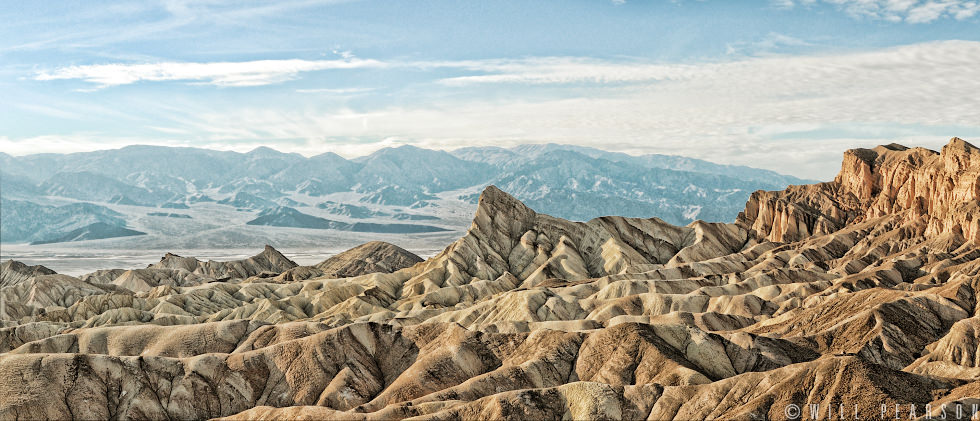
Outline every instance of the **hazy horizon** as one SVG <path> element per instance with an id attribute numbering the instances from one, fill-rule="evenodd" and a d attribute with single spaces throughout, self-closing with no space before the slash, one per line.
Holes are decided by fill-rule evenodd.
<path id="1" fill-rule="evenodd" d="M 327 150 L 319 153 L 288 152 L 277 149 L 275 145 L 259 145 L 249 149 L 239 148 L 220 149 L 196 146 L 177 146 L 142 144 L 135 144 L 87 151 L 69 152 L 43 152 L 16 154 L 0 151 L 14 157 L 27 157 L 39 155 L 67 155 L 106 151 L 116 151 L 131 147 L 150 147 L 194 149 L 221 152 L 232 152 L 242 154 L 247 154 L 262 149 L 270 149 L 286 155 L 299 155 L 305 158 L 310 158 L 320 155 L 333 153 L 347 160 L 352 160 L 367 157 L 381 150 L 397 148 L 407 146 L 436 151 L 449 152 L 467 148 L 482 147 L 480 146 L 460 146 L 448 148 L 428 148 L 407 143 L 383 146 L 375 150 L 356 155 L 346 154 Z M 606 152 L 621 153 L 636 157 L 641 157 L 645 155 L 659 155 L 694 159 L 721 165 L 739 166 L 760 169 L 770 169 L 763 166 L 744 165 L 724 163 L 718 160 L 707 159 L 681 155 L 662 153 L 642 153 L 604 149 L 600 145 L 590 146 L 584 146 L 551 142 L 542 142 L 538 143 L 525 143 L 507 147 L 488 145 L 483 147 L 510 149 L 523 146 L 544 146 L 551 145 L 589 148 Z M 924 147 L 938 151 L 945 141 L 932 141 L 927 142 L 931 147 L 920 145 L 903 145 L 910 147 Z M 780 174 L 806 179 L 805 175 L 789 172 L 776 172 Z M 833 174 L 826 178 L 833 178 Z M 810 181 L 819 181 L 817 178 Z"/>
<path id="2" fill-rule="evenodd" d="M 822 180 L 836 173 L 842 151 L 890 143 L 937 148 L 954 136 L 975 141 L 980 135 L 980 3 L 964 0 L 785 0 L 732 2 L 712 1 L 572 1 L 557 3 L 432 1 L 384 3 L 370 1 L 292 0 L 279 2 L 166 0 L 157 2 L 84 2 L 57 8 L 14 3 L 0 10 L 0 87 L 6 95 L 0 106 L 0 150 L 13 154 L 88 151 L 140 144 L 246 151 L 261 145 L 309 156 L 328 151 L 351 157 L 402 144 L 448 150 L 468 146 L 506 146 L 546 142 L 596 147 L 633 154 L 660 153 L 767 169 Z"/>
<path id="3" fill-rule="evenodd" d="M 17 154 L 7 154 L 14 157 L 28 157 L 40 155 L 67 155 L 97 152 L 117 151 L 132 147 L 151 147 L 183 149 L 193 149 L 220 152 L 232 152 L 242 154 L 248 154 L 263 149 L 270 149 L 276 152 L 287 155 L 299 155 L 305 158 L 310 158 L 320 155 L 333 153 L 347 160 L 354 160 L 367 157 L 384 149 L 394 149 L 404 146 L 415 147 L 434 151 L 449 152 L 467 148 L 475 148 L 471 146 L 462 146 L 450 148 L 427 148 L 409 144 L 403 144 L 386 146 L 370 152 L 359 155 L 346 155 L 331 151 L 327 151 L 316 154 L 306 154 L 299 152 L 288 152 L 279 150 L 273 145 L 262 145 L 249 149 L 221 149 L 193 146 L 175 146 L 140 144 L 134 144 L 124 146 L 75 152 L 44 152 Z M 709 159 L 703 159 L 680 155 L 662 154 L 641 154 L 604 149 L 599 146 L 585 146 L 583 147 L 613 153 L 622 153 L 636 157 L 641 157 L 645 155 L 658 155 L 694 159 L 721 165 L 741 166 L 760 169 L 764 168 L 747 165 L 726 164 Z M 557 143 L 553 142 L 544 142 L 540 143 L 526 143 L 504 148 L 509 150 L 515 148 L 525 146 L 549 146 L 547 145 L 579 147 L 583 146 Z M 786 173 L 779 173 L 785 175 L 806 179 L 796 174 Z M 498 146 L 483 146 L 491 148 Z"/>

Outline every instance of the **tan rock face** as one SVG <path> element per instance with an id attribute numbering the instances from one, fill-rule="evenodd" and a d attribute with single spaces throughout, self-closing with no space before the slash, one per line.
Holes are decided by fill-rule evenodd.
<path id="1" fill-rule="evenodd" d="M 796 241 L 812 236 L 830 233 L 850 224 L 887 215 L 900 214 L 905 222 L 922 222 L 926 224 L 926 235 L 937 235 L 948 232 L 956 233 L 975 243 L 980 242 L 980 214 L 977 204 L 980 194 L 980 149 L 958 138 L 953 138 L 940 152 L 892 144 L 871 149 L 853 149 L 845 153 L 840 173 L 833 181 L 809 186 L 794 186 L 782 192 L 755 192 L 738 219 L 739 224 L 753 230 L 762 238 L 780 242 Z"/>
<path id="2" fill-rule="evenodd" d="M 787 405 L 844 405 L 849 418 L 878 419 L 881 406 L 926 406 L 980 403 L 980 324 L 980 254 L 976 234 L 980 152 L 956 138 L 940 152 L 891 145 L 849 151 L 834 182 L 754 194 L 737 223 L 672 226 L 657 219 L 607 217 L 577 223 L 539 214 L 493 186 L 485 190 L 468 233 L 426 262 L 386 243 L 368 243 L 312 267 L 298 267 L 270 248 L 255 257 L 233 262 L 207 262 L 170 255 L 145 270 L 100 271 L 78 279 L 6 262 L 0 294 L 6 306 L 0 317 L 0 419 L 74 418 L 87 419 L 405 419 L 784 419 Z"/>
<path id="3" fill-rule="evenodd" d="M 316 278 L 344 278 L 376 273 L 390 273 L 406 268 L 423 261 L 420 257 L 395 245 L 379 241 L 372 241 L 337 254 L 313 266 L 296 266 L 277 274 L 267 271 L 249 278 L 249 282 L 262 282 L 285 283 L 296 282 Z"/>
<path id="4" fill-rule="evenodd" d="M 379 241 L 372 241 L 338 254 L 319 263 L 314 267 L 323 272 L 323 276 L 338 278 L 357 276 L 372 273 L 390 273 L 413 265 L 424 260 L 420 257 L 395 245 Z"/>
<path id="5" fill-rule="evenodd" d="M 271 247 L 267 245 L 262 253 L 247 259 L 227 262 L 207 261 L 201 261 L 191 257 L 183 257 L 168 253 L 161 261 L 148 267 L 152 269 L 160 269 L 183 270 L 194 274 L 219 280 L 233 278 L 245 278 L 265 273 L 277 274 L 297 266 L 296 264 Z"/>
<path id="6" fill-rule="evenodd" d="M 8 260 L 0 264 L 0 287 L 16 285 L 37 276 L 44 275 L 52 275 L 57 272 L 40 265 L 33 266 L 29 266 L 17 261 Z"/>

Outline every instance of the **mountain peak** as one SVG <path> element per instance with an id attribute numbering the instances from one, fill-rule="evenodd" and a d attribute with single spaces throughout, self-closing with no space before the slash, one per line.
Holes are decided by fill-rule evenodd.
<path id="1" fill-rule="evenodd" d="M 283 153 L 269 147 L 263 146 L 259 146 L 246 153 L 246 155 L 252 156 L 273 157 L 283 155 Z"/>
<path id="2" fill-rule="evenodd" d="M 193 257 L 184 257 L 168 251 L 160 260 L 159 262 L 148 266 L 148 268 L 161 269 L 183 269 L 193 273 L 198 268 L 201 263 L 199 260 Z"/>
<path id="3" fill-rule="evenodd" d="M 418 256 L 393 244 L 381 241 L 371 241 L 337 254 L 319 263 L 315 267 L 323 271 L 325 276 L 341 278 L 379 272 L 388 273 L 411 266 L 424 260 Z"/>
<path id="4" fill-rule="evenodd" d="M 272 246 L 268 244 L 266 244 L 263 250 L 259 255 L 269 256 L 274 257 L 279 257 L 284 258 L 286 257 L 280 253 L 282 252 L 280 252 Z"/>
<path id="5" fill-rule="evenodd" d="M 347 160 L 339 155 L 333 152 L 328 151 L 311 157 L 310 159 L 318 162 L 322 161 L 333 162 L 347 162 Z"/>
<path id="6" fill-rule="evenodd" d="M 405 144 L 397 146 L 391 148 L 397 150 L 408 151 L 415 150 L 419 150 L 424 149 L 414 145 L 408 144 Z"/>
<path id="7" fill-rule="evenodd" d="M 880 145 L 875 149 L 880 149 L 892 151 L 904 151 L 909 149 L 909 148 L 903 145 L 896 143 L 889 143 L 891 144 L 884 145 Z"/>
<path id="8" fill-rule="evenodd" d="M 405 144 L 396 146 L 386 147 L 378 150 L 373 153 L 363 157 L 358 158 L 355 160 L 369 160 L 381 157 L 399 160 L 410 159 L 414 157 L 425 157 L 446 156 L 453 157 L 449 153 L 441 150 L 421 148 L 417 146 L 408 144 Z"/>
<path id="9" fill-rule="evenodd" d="M 959 137 L 954 137 L 950 139 L 948 144 L 943 148 L 944 150 L 948 148 L 952 149 L 963 150 L 975 151 L 979 148 Z"/>
<path id="10" fill-rule="evenodd" d="M 295 262 L 288 258 L 279 251 L 270 245 L 266 244 L 263 251 L 259 254 L 253 257 L 253 259 L 263 258 L 274 266 L 277 267 L 286 267 L 288 268 L 298 266 Z"/>
<path id="11" fill-rule="evenodd" d="M 228 261 L 202 261 L 194 257 L 184 257 L 168 252 L 159 262 L 148 267 L 150 269 L 179 269 L 216 279 L 229 278 L 239 278 L 243 279 L 264 272 L 274 272 L 278 273 L 297 266 L 297 264 L 286 257 L 270 245 L 265 245 L 264 250 L 258 254 L 244 259 Z"/>
<path id="12" fill-rule="evenodd" d="M 953 137 L 947 145 L 942 148 L 941 153 L 947 171 L 958 172 L 971 168 L 975 168 L 980 167 L 980 149 L 968 142 L 958 137 Z"/>
<path id="13" fill-rule="evenodd" d="M 0 286 L 12 286 L 28 280 L 36 276 L 57 274 L 55 271 L 41 265 L 30 266 L 18 261 L 12 260 L 8 260 L 0 264 Z"/>
<path id="14" fill-rule="evenodd" d="M 477 209 L 466 237 L 462 241 L 466 238 L 482 238 L 481 242 L 487 242 L 481 247 L 498 253 L 505 253 L 510 251 L 516 241 L 526 233 L 537 217 L 536 213 L 517 199 L 493 185 L 489 185 L 484 189 L 479 198 Z"/>
<path id="15" fill-rule="evenodd" d="M 479 196 L 478 204 L 477 215 L 490 213 L 495 214 L 499 212 L 504 212 L 535 213 L 529 208 L 522 202 L 516 198 L 500 189 L 494 185 L 488 185 Z"/>

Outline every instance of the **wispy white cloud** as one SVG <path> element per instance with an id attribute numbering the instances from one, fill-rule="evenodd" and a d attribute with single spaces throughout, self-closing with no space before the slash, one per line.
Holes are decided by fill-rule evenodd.
<path id="1" fill-rule="evenodd" d="M 927 23 L 942 19 L 948 19 L 963 20 L 972 18 L 980 13 L 980 2 L 973 0 L 772 0 L 773 4 L 782 8 L 790 8 L 800 5 L 812 5 L 818 1 L 831 5 L 848 14 L 855 17 L 877 19 L 896 22 L 921 23 Z"/>
<path id="2" fill-rule="evenodd" d="M 277 83 L 295 78 L 300 73 L 314 71 L 336 69 L 353 69 L 377 67 L 384 67 L 384 62 L 352 58 L 339 60 L 263 60 L 240 62 L 213 62 L 205 63 L 171 62 L 139 64 L 104 64 L 69 66 L 49 71 L 42 71 L 35 76 L 36 80 L 43 81 L 75 79 L 97 84 L 103 87 L 123 85 L 144 81 L 198 81 L 220 86 L 256 86 Z"/>
<path id="3" fill-rule="evenodd" d="M 439 80 L 438 85 L 426 85 L 418 100 L 400 105 L 386 103 L 354 109 L 346 105 L 232 104 L 171 103 L 152 126 L 169 138 L 188 134 L 195 145 L 215 145 L 226 149 L 265 143 L 294 152 L 313 153 L 331 150 L 355 154 L 371 152 L 389 142 L 410 141 L 423 146 L 449 148 L 470 145 L 505 145 L 547 141 L 595 146 L 635 153 L 670 153 L 762 167 L 811 178 L 828 178 L 839 166 L 840 152 L 849 147 L 893 142 L 928 144 L 956 135 L 967 137 L 980 133 L 980 42 L 944 41 L 853 53 L 732 57 L 725 61 L 706 63 L 650 63 L 633 60 L 610 61 L 575 58 L 550 58 L 379 64 L 385 66 L 452 67 L 470 75 Z M 489 98 L 478 93 L 488 89 L 512 94 Z"/>
<path id="4" fill-rule="evenodd" d="M 320 88 L 298 89 L 294 90 L 299 93 L 319 93 L 341 95 L 350 95 L 370 92 L 378 90 L 377 88 L 361 87 L 355 87 L 351 88 Z"/>
<path id="5" fill-rule="evenodd" d="M 324 60 L 284 59 L 235 62 L 169 62 L 133 64 L 119 63 L 70 66 L 37 72 L 33 79 L 41 81 L 66 80 L 79 80 L 107 87 L 131 84 L 144 81 L 153 82 L 173 81 L 203 83 L 221 86 L 258 86 L 279 83 L 296 78 L 301 73 L 328 70 L 349 70 L 371 68 L 409 68 L 419 70 L 448 69 L 480 73 L 479 76 L 444 79 L 445 84 L 456 85 L 474 82 L 500 82 L 565 83 L 571 80 L 588 81 L 599 83 L 654 80 L 660 77 L 672 77 L 676 72 L 677 66 L 670 67 L 650 64 L 634 63 L 627 65 L 590 59 L 562 57 L 444 61 L 385 61 L 355 58 L 351 52 L 337 52 L 344 59 Z M 693 72 L 698 66 L 688 66 Z M 628 67 L 631 72 L 621 72 Z"/>
<path id="6" fill-rule="evenodd" d="M 81 114 L 76 113 L 62 108 L 39 104 L 26 104 L 23 103 L 19 104 L 15 104 L 15 107 L 45 116 L 63 119 L 77 119 L 82 118 Z"/>
<path id="7" fill-rule="evenodd" d="M 295 79 L 302 73 L 329 70 L 351 70 L 371 68 L 404 68 L 419 70 L 450 69 L 478 74 L 443 79 L 441 83 L 449 85 L 496 82 L 553 83 L 587 82 L 600 83 L 638 82 L 682 77 L 681 73 L 698 72 L 699 65 L 669 66 L 636 62 L 624 63 L 569 57 L 443 61 L 385 61 L 355 58 L 348 52 L 341 52 L 348 58 L 332 60 L 314 60 L 292 59 L 233 62 L 170 62 L 135 64 L 119 63 L 69 66 L 35 73 L 34 79 L 40 81 L 67 80 L 79 80 L 107 87 L 144 82 L 160 82 L 175 81 L 239 87 L 269 85 Z"/>
<path id="8" fill-rule="evenodd" d="M 747 41 L 734 42 L 727 44 L 726 53 L 730 55 L 737 54 L 747 54 L 751 55 L 770 54 L 777 53 L 784 49 L 791 48 L 797 48 L 814 47 L 813 43 L 802 39 L 775 32 L 771 32 L 758 40 L 749 42 Z"/>
<path id="9" fill-rule="evenodd" d="M 911 45 L 866 52 L 842 54 L 782 55 L 742 58 L 734 60 L 693 64 L 652 64 L 640 62 L 615 62 L 574 58 L 540 58 L 517 61 L 496 61 L 467 65 L 472 69 L 478 69 L 482 74 L 442 79 L 441 83 L 455 86 L 510 83 L 527 84 L 544 84 L 657 82 L 655 86 L 688 89 L 714 87 L 720 93 L 751 88 L 745 94 L 773 92 L 809 92 L 813 94 L 859 91 L 865 92 L 882 85 L 908 92 L 918 88 L 905 85 L 914 80 L 924 88 L 941 85 L 951 89 L 950 82 L 963 83 L 962 88 L 978 86 L 975 66 L 980 63 L 980 42 L 964 41 L 946 41 Z"/>
<path id="10" fill-rule="evenodd" d="M 203 28 L 212 29 L 216 26 L 247 27 L 250 31 L 262 26 L 262 20 L 303 10 L 338 3 L 345 3 L 357 0 L 282 0 L 273 2 L 230 0 L 163 0 L 153 1 L 125 0 L 108 4 L 92 3 L 93 7 L 51 8 L 43 17 L 27 21 L 11 21 L 4 24 L 20 26 L 30 33 L 24 34 L 29 41 L 6 46 L 0 39 L 0 52 L 42 50 L 57 48 L 102 48 L 109 45 L 166 37 L 172 33 L 186 31 L 190 28 Z M 115 23 L 121 21 L 127 22 L 122 25 Z M 102 22 L 114 22 L 107 25 Z"/>
<path id="11" fill-rule="evenodd" d="M 455 66 L 468 70 L 482 73 L 482 74 L 445 78 L 440 81 L 444 85 L 459 86 L 480 83 L 516 83 L 539 84 L 596 83 L 604 84 L 613 83 L 646 82 L 690 78 L 703 71 L 703 66 L 695 64 L 654 64 L 642 62 L 613 62 L 581 58 L 559 57 L 546 57 L 518 60 L 488 60 L 476 62 L 460 62 Z"/>

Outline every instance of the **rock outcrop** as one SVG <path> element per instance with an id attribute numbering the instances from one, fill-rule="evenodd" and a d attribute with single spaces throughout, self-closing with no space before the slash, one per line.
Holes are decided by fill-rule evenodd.
<path id="1" fill-rule="evenodd" d="M 907 223 L 924 226 L 926 235 L 954 233 L 980 244 L 980 209 L 977 204 L 980 194 L 980 149 L 960 138 L 954 138 L 938 152 L 922 148 L 908 148 L 895 144 L 880 146 L 873 149 L 852 149 L 845 153 L 841 171 L 833 181 L 814 185 L 794 186 L 780 192 L 759 191 L 753 194 L 738 219 L 739 224 L 754 231 L 759 237 L 778 242 L 790 242 L 833 232 L 851 224 L 888 217 Z"/>
<path id="2" fill-rule="evenodd" d="M 19 284 L 41 275 L 52 275 L 57 272 L 41 265 L 29 266 L 20 262 L 12 260 L 8 260 L 0 264 L 0 287 L 11 286 Z"/>
<path id="3" fill-rule="evenodd" d="M 259 276 L 248 279 L 249 281 L 283 283 L 296 282 L 316 278 L 344 278 L 376 273 L 390 273 L 406 268 L 423 261 L 420 257 L 395 245 L 379 241 L 372 241 L 339 253 L 313 266 L 298 266 L 287 270 L 272 278 Z"/>
<path id="4" fill-rule="evenodd" d="M 201 261 L 192 257 L 182 257 L 168 252 L 159 262 L 148 267 L 150 269 L 167 269 L 183 271 L 217 280 L 221 280 L 233 278 L 247 278 L 265 273 L 272 274 L 277 274 L 297 266 L 295 262 L 291 261 L 269 245 L 266 245 L 264 251 L 257 255 L 246 259 L 226 262 L 210 261 Z"/>
<path id="5" fill-rule="evenodd" d="M 270 248 L 252 258 L 234 262 L 207 262 L 170 255 L 144 271 L 96 272 L 80 279 L 58 274 L 18 275 L 0 289 L 6 308 L 0 340 L 0 419 L 36 418 L 325 419 L 784 419 L 793 404 L 809 419 L 816 404 L 822 417 L 878 419 L 882 406 L 908 414 L 915 404 L 920 416 L 952 406 L 980 404 L 980 248 L 976 236 L 980 152 L 956 138 L 941 153 L 892 145 L 848 152 L 840 175 L 832 182 L 755 194 L 736 224 L 694 222 L 680 228 L 655 219 L 605 217 L 579 223 L 539 214 L 492 185 L 483 192 L 471 227 L 464 236 L 425 262 L 392 245 L 373 242 L 340 254 L 315 267 L 299 267 Z"/>
<path id="6" fill-rule="evenodd" d="M 350 277 L 373 273 L 390 273 L 413 265 L 424 260 L 420 257 L 395 245 L 379 241 L 373 241 L 342 252 L 315 265 L 316 268 L 322 271 L 325 277 L 338 278 Z"/>

